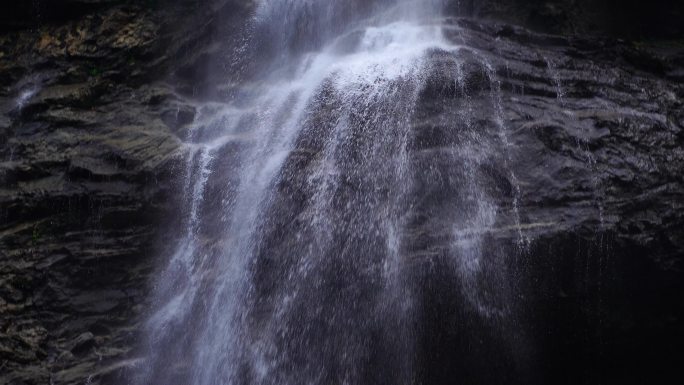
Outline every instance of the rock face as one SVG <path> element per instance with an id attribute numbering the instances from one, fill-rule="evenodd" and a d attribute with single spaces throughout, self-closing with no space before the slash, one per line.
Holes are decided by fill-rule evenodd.
<path id="1" fill-rule="evenodd" d="M 98 382 L 125 365 L 135 344 L 135 330 L 144 306 L 154 260 L 174 221 L 172 192 L 177 173 L 174 167 L 183 156 L 179 134 L 194 118 L 195 108 L 175 91 L 195 81 L 185 75 L 204 67 L 201 57 L 206 47 L 197 43 L 218 26 L 207 19 L 207 10 L 189 2 L 151 2 L 143 7 L 116 1 L 63 1 L 48 6 L 35 2 L 45 12 L 40 23 L 29 20 L 0 35 L 0 314 L 0 384 L 84 384 L 89 377 Z M 23 4 L 8 14 L 21 21 Z M 235 3 L 217 1 L 217 7 L 231 7 L 236 10 Z M 232 23 L 228 16 L 221 22 Z M 233 17 L 245 17 L 239 11 Z M 63 14 L 51 12 L 59 8 Z"/>
<path id="2" fill-rule="evenodd" d="M 598 34 L 635 39 L 664 38 L 680 39 L 684 31 L 680 21 L 684 14 L 684 5 L 676 0 L 658 0 L 646 3 L 636 0 L 462 0 L 448 2 L 451 9 L 464 15 L 501 20 L 511 23 L 522 24 L 540 31 L 562 34 Z"/>
<path id="3" fill-rule="evenodd" d="M 225 97 L 203 74 L 218 72 L 248 10 L 249 1 L 214 1 L 199 8 L 194 1 L 152 2 L 144 6 L 115 1 L 61 1 L 63 7 L 43 8 L 43 21 L 24 5 L 17 6 L 0 39 L 0 345 L 0 384 L 117 384 L 122 370 L 137 363 L 136 342 L 157 257 L 165 255 L 173 233 L 177 182 L 181 181 L 182 134 L 195 115 L 193 96 Z M 492 94 L 496 93 L 512 150 L 507 163 L 514 176 L 491 167 L 478 170 L 492 179 L 492 193 L 506 209 L 499 239 L 517 238 L 516 214 L 527 238 L 523 259 L 509 262 L 521 304 L 519 333 L 532 341 L 527 359 L 519 361 L 532 383 L 657 383 L 663 377 L 676 374 L 684 313 L 682 302 L 684 241 L 684 57 L 678 47 L 648 47 L 602 38 L 560 38 L 491 22 L 450 19 L 444 23 L 447 36 L 488 54 L 490 69 L 474 56 L 465 64 L 464 82 L 455 86 L 444 57 L 437 51 L 431 61 L 428 85 L 422 94 L 411 148 L 419 165 L 423 156 L 435 157 L 457 137 L 444 130 L 443 122 L 455 120 L 466 99 L 483 116 L 476 116 L 475 125 L 487 131 L 496 124 L 490 107 Z M 450 310 L 457 303 L 443 296 L 449 287 L 425 289 L 425 335 L 421 337 L 423 383 L 446 384 L 456 378 L 481 384 L 502 379 L 468 377 L 468 368 L 486 367 L 491 353 L 486 347 L 471 351 L 458 344 L 463 318 Z M 523 5 L 510 21 L 525 21 L 548 31 L 551 16 L 564 19 L 562 31 L 592 29 L 573 25 L 565 1 Z M 495 17 L 520 2 L 484 2 L 469 7 L 476 14 Z M 439 216 L 415 224 L 414 233 L 439 237 Z M 455 186 L 433 185 L 441 170 L 422 176 L 423 194 Z M 421 214 L 439 213 L 439 200 L 427 200 Z M 418 238 L 407 253 L 425 255 Z M 497 82 L 485 81 L 487 71 L 495 71 Z M 672 36 L 669 26 L 661 35 Z"/>
<path id="4" fill-rule="evenodd" d="M 662 383 L 679 376 L 674 356 L 682 338 L 682 308 L 676 296 L 684 287 L 683 272 L 684 240 L 680 230 L 684 225 L 682 166 L 684 161 L 682 110 L 684 91 L 680 72 L 682 56 L 660 57 L 612 40 L 567 38 L 533 34 L 510 26 L 460 20 L 445 28 L 447 36 L 480 52 L 466 60 L 460 89 L 455 87 L 448 57 L 436 54 L 421 105 L 425 112 L 416 124 L 416 144 L 420 153 L 428 152 L 432 165 L 463 137 L 450 122 L 462 120 L 464 107 L 475 111 L 472 125 L 485 132 L 497 132 L 496 109 L 492 110 L 492 98 L 498 98 L 508 143 L 508 159 L 491 159 L 492 167 L 482 166 L 479 172 L 492 182 L 490 197 L 502 208 L 497 231 L 488 236 L 487 249 L 492 256 L 499 253 L 497 244 L 514 242 L 521 234 L 526 239 L 520 258 L 509 258 L 506 277 L 513 277 L 511 304 L 519 307 L 518 324 L 501 326 L 519 337 L 512 345 L 526 353 L 517 368 L 482 370 L 487 373 L 534 373 L 519 379 L 520 383 L 640 383 L 646 381 Z M 482 337 L 479 349 L 458 348 L 463 334 L 481 327 L 450 309 L 458 307 L 458 299 L 443 300 L 453 288 L 439 287 L 428 291 L 425 345 L 425 383 L 449 383 L 449 378 L 469 378 L 466 383 L 512 383 L 508 376 L 479 377 L 468 370 L 493 357 L 507 357 L 493 337 Z M 457 192 L 460 188 L 444 182 L 451 169 L 438 167 L 421 179 L 421 193 L 442 190 Z M 447 210 L 436 199 L 420 210 L 436 214 Z M 427 233 L 438 234 L 439 222 L 420 224 Z M 493 86 L 485 74 L 493 70 L 497 75 Z M 644 357 L 643 349 L 653 345 L 649 355 Z M 512 224 L 520 222 L 520 234 Z"/>
<path id="5" fill-rule="evenodd" d="M 367 212 L 380 213 L 388 201 L 406 205 L 397 252 L 414 285 L 409 290 L 420 299 L 415 331 L 417 384 L 490 384 L 665 383 L 678 376 L 677 347 L 682 342 L 682 306 L 676 295 L 684 288 L 683 270 L 684 240 L 679 229 L 684 227 L 683 149 L 681 54 L 675 50 L 665 56 L 612 39 L 568 38 L 533 33 L 520 28 L 466 19 L 447 19 L 443 26 L 447 40 L 466 47 L 455 53 L 435 48 L 427 60 L 426 82 L 417 99 L 405 155 L 411 188 L 404 197 L 391 172 L 395 154 L 386 154 L 386 163 L 375 158 L 390 136 L 351 113 L 352 129 L 361 132 L 335 143 L 334 122 L 340 119 L 334 96 L 311 106 L 315 124 L 303 128 L 286 163 L 267 212 L 255 268 L 256 315 L 268 317 L 270 300 L 289 279 L 281 274 L 298 259 L 306 239 L 315 245 L 318 228 L 306 225 L 317 212 L 319 184 L 310 182 L 330 160 L 328 142 L 345 148 L 334 164 L 334 197 L 326 208 L 326 236 L 333 239 L 328 258 L 382 255 L 385 246 L 381 234 L 362 234 L 346 243 L 344 226 L 366 228 L 368 217 L 353 208 L 368 204 Z M 331 263 L 310 276 L 302 288 L 315 287 L 318 295 L 345 305 L 340 307 L 323 302 L 323 316 L 309 314 L 306 303 L 294 303 L 300 310 L 285 320 L 304 349 L 285 345 L 277 347 L 317 368 L 334 367 L 336 357 L 306 338 L 319 332 L 325 341 L 356 337 L 345 326 L 374 337 L 372 355 L 358 370 L 367 382 L 392 383 L 402 375 L 391 340 L 349 313 L 373 314 L 361 292 L 376 293 L 380 284 L 364 275 L 374 265 L 346 261 L 349 265 Z M 480 215 L 493 217 L 491 227 L 476 235 L 480 269 L 470 282 L 454 273 L 453 244 L 475 242 L 466 222 L 462 239 L 454 239 L 454 224 Z M 335 323 L 325 315 L 350 320 L 328 335 L 316 330 Z M 254 336 L 266 333 L 256 317 Z M 483 316 L 472 302 L 495 315 Z M 309 368 L 294 362 L 295 372 Z M 376 177 L 386 166 L 386 179 Z M 477 192 L 467 189 L 476 182 Z M 347 296 L 335 296 L 342 289 Z"/>

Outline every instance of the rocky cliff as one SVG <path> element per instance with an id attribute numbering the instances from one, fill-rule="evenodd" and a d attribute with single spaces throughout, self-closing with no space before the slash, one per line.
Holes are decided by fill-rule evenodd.
<path id="1" fill-rule="evenodd" d="M 453 11 L 481 18 L 495 19 L 526 26 L 536 30 L 559 34 L 603 35 L 633 39 L 666 38 L 680 39 L 684 32 L 681 20 L 684 15 L 684 4 L 675 0 L 657 0 L 647 3 L 637 0 L 462 0 L 447 2 Z"/>
<path id="2" fill-rule="evenodd" d="M 176 219 L 176 185 L 182 178 L 184 128 L 193 121 L 196 106 L 206 99 L 225 97 L 204 75 L 209 72 L 230 78 L 236 74 L 222 71 L 226 54 L 239 38 L 239 27 L 249 11 L 249 1 L 151 1 L 147 2 L 62 0 L 48 4 L 6 6 L 0 38 L 0 339 L 0 384 L 119 384 L 126 368 L 139 362 L 136 340 L 157 259 L 169 252 Z M 445 30 L 450 39 L 466 42 L 489 57 L 491 69 L 475 56 L 466 62 L 464 83 L 456 87 L 447 59 L 437 52 L 431 59 L 429 81 L 421 96 L 412 149 L 417 165 L 424 156 L 439 157 L 457 136 L 443 129 L 445 121 L 453 121 L 466 99 L 475 107 L 497 93 L 513 151 L 508 163 L 516 178 L 492 168 L 479 170 L 490 177 L 505 208 L 513 195 L 519 202 L 506 215 L 519 215 L 528 239 L 524 259 L 510 266 L 526 308 L 543 310 L 521 318 L 538 347 L 528 355 L 541 379 L 549 383 L 643 383 L 676 373 L 684 310 L 678 295 L 684 288 L 682 258 L 684 254 L 684 55 L 679 41 L 633 43 L 606 37 L 558 37 L 490 21 L 447 19 Z M 488 354 L 458 350 L 458 328 L 440 329 L 454 316 L 450 300 L 436 297 L 446 288 L 426 289 L 426 323 L 443 332 L 424 336 L 424 383 L 447 383 Z M 580 23 L 565 1 L 517 8 L 517 13 L 501 12 L 516 2 L 484 2 L 469 5 L 473 14 L 529 24 L 544 31 L 565 32 L 602 29 Z M 439 195 L 458 187 L 436 183 L 440 170 L 417 176 L 429 196 L 421 213 L 439 213 Z M 413 224 L 416 236 L 439 239 L 439 214 Z M 476 127 L 493 127 L 495 113 L 482 107 Z M 502 223 L 501 238 L 513 238 L 520 229 Z M 657 36 L 673 37 L 677 27 L 665 27 Z M 496 91 L 484 75 L 493 70 L 497 79 Z M 417 248 L 406 252 L 421 255 L 430 251 Z M 624 25 L 610 29 L 624 37 Z M 562 24 L 548 22 L 562 17 Z"/>
<path id="3" fill-rule="evenodd" d="M 473 125 L 484 132 L 496 133 L 496 112 L 490 108 L 492 93 L 499 94 L 504 125 L 511 145 L 510 158 L 491 162 L 499 167 L 484 167 L 479 171 L 492 181 L 491 196 L 500 198 L 500 207 L 507 207 L 498 233 L 491 235 L 487 250 L 492 256 L 500 252 L 496 246 L 525 236 L 521 257 L 507 261 L 508 276 L 515 277 L 512 291 L 522 305 L 520 318 L 508 327 L 533 341 L 520 365 L 535 374 L 528 378 L 513 380 L 509 377 L 471 378 L 471 383 L 665 383 L 681 375 L 676 362 L 677 346 L 683 340 L 682 308 L 676 294 L 683 290 L 684 213 L 683 209 L 684 125 L 682 110 L 684 91 L 681 48 L 664 55 L 617 40 L 596 38 L 569 38 L 531 33 L 516 27 L 460 19 L 448 35 L 456 41 L 463 41 L 488 57 L 485 65 L 479 55 L 468 58 L 461 88 L 451 86 L 452 69 L 447 58 L 437 54 L 422 104 L 424 120 L 416 123 L 418 154 L 429 154 L 431 165 L 436 157 L 449 157 L 449 144 L 456 146 L 460 135 L 450 128 L 464 107 L 477 111 Z M 458 308 L 458 299 L 444 301 L 444 295 L 454 290 L 442 287 L 429 290 L 427 317 L 438 334 L 426 336 L 427 383 L 449 383 L 449 378 L 461 378 L 470 368 L 505 354 L 483 336 L 480 349 L 455 348 L 468 329 L 477 331 L 478 325 L 449 308 Z M 447 182 L 448 168 L 433 168 L 420 178 L 421 190 L 458 192 L 460 186 Z M 439 237 L 439 213 L 417 228 Z M 439 200 L 429 200 L 421 211 L 429 213 L 448 212 Z M 486 75 L 494 67 L 498 82 L 491 86 Z M 461 323 L 445 334 L 441 325 Z M 507 174 L 504 166 L 508 163 L 512 174 Z M 522 229 L 515 228 L 518 215 Z"/>
<path id="4" fill-rule="evenodd" d="M 132 357 L 137 322 L 144 305 L 154 258 L 169 236 L 163 231 L 173 226 L 173 187 L 180 174 L 175 167 L 183 154 L 179 131 L 195 117 L 192 96 L 193 75 L 202 71 L 208 38 L 218 27 L 211 13 L 235 4 L 216 2 L 216 8 L 204 8 L 193 2 L 166 2 L 64 1 L 44 2 L 24 3 L 0 7 L 13 17 L 0 39 L 0 278 L 0 384 L 84 384 L 88 378 L 102 379 Z M 232 12 L 236 18 L 245 18 L 240 12 Z M 222 23 L 235 22 L 229 16 Z"/>

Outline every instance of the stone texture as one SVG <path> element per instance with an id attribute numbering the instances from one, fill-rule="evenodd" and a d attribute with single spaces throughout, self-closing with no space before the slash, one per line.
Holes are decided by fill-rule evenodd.
<path id="1" fill-rule="evenodd" d="M 174 184 L 182 178 L 177 163 L 184 153 L 180 138 L 196 113 L 192 97 L 226 97 L 232 90 L 215 87 L 239 78 L 235 72 L 221 69 L 250 2 L 219 1 L 197 4 L 191 1 L 166 2 L 64 1 L 72 10 L 41 21 L 21 16 L 0 35 L 0 354 L 0 384 L 116 384 L 128 367 L 140 364 L 136 343 L 156 256 L 164 255 L 174 224 Z M 529 361 L 538 361 L 538 375 L 557 384 L 599 380 L 610 383 L 650 383 L 675 372 L 684 314 L 678 294 L 682 292 L 684 161 L 684 58 L 680 47 L 628 42 L 602 38 L 568 38 L 539 34 L 497 23 L 449 19 L 447 36 L 458 41 L 457 23 L 469 45 L 485 53 L 496 76 L 510 144 L 509 168 L 516 171 L 515 177 L 489 166 L 478 170 L 491 180 L 492 194 L 504 209 L 493 243 L 512 241 L 519 232 L 510 198 L 517 195 L 519 215 L 529 238 L 524 261 L 511 261 L 511 275 L 518 277 L 518 294 L 528 309 L 542 309 L 525 320 L 529 328 L 519 333 L 536 336 L 539 351 L 531 351 Z M 421 116 L 414 124 L 411 154 L 414 164 L 439 164 L 440 149 L 458 141 L 440 122 L 455 120 L 466 92 L 476 107 L 477 128 L 494 132 L 491 105 L 492 86 L 481 58 L 466 58 L 464 93 L 453 87 L 453 73 L 444 71 L 450 59 L 436 52 L 427 88 L 421 95 Z M 458 328 L 442 329 L 451 320 L 463 320 L 446 310 L 458 304 L 439 297 L 447 288 L 426 288 L 426 325 L 443 334 L 423 336 L 425 383 L 448 383 L 469 366 L 492 359 L 487 350 L 458 350 Z M 592 30 L 591 26 L 576 24 L 578 13 L 568 13 L 567 3 L 482 2 L 465 10 L 477 15 L 528 23 L 542 30 L 560 32 Z M 419 261 L 438 253 L 423 246 L 444 240 L 439 221 L 439 202 L 435 197 L 417 211 L 405 254 Z M 307 162 L 295 162 L 316 155 L 305 149 L 294 153 L 292 163 L 303 176 Z M 417 175 L 426 195 L 435 191 L 432 175 Z M 652 340 L 662 342 L 660 349 L 641 359 Z M 574 368 L 601 368 L 595 378 Z M 222 81 L 208 81 L 208 72 Z"/>
<path id="2" fill-rule="evenodd" d="M 667 39 L 680 40 L 684 30 L 680 21 L 684 14 L 684 5 L 678 0 L 657 0 L 646 3 L 638 0 L 450 0 L 447 4 L 452 11 L 461 15 L 492 19 L 526 26 L 542 32 L 577 35 L 605 35 L 633 39 Z"/>
<path id="3" fill-rule="evenodd" d="M 684 288 L 684 181 L 680 171 L 684 167 L 683 86 L 679 74 L 681 50 L 663 51 L 609 38 L 564 37 L 534 33 L 519 27 L 469 19 L 447 19 L 444 31 L 446 38 L 465 47 L 456 53 L 435 49 L 426 61 L 426 82 L 415 107 L 407 154 L 411 191 L 398 202 L 408 202 L 398 252 L 421 305 L 416 325 L 417 382 L 427 384 L 492 384 L 665 383 L 678 376 L 677 347 L 683 340 L 684 308 L 677 296 Z M 305 126 L 283 170 L 284 178 L 277 187 L 256 265 L 256 291 L 266 298 L 282 279 L 279 275 L 295 258 L 305 239 L 315 239 L 317 229 L 305 227 L 316 209 L 317 184 L 309 182 L 326 160 L 325 148 L 337 111 L 324 103 L 312 108 L 312 127 Z M 371 161 L 375 153 L 360 161 L 352 154 L 371 153 L 366 146 L 386 140 L 391 134 L 375 132 L 376 126 L 359 124 L 358 143 L 352 134 L 344 143 L 347 157 L 335 164 L 335 197 L 325 219 L 353 226 L 367 219 L 353 209 L 367 203 L 377 213 L 402 188 L 372 174 L 385 165 Z M 482 232 L 481 268 L 472 282 L 462 283 L 451 254 L 455 242 L 478 242 L 468 238 L 454 239 L 454 222 L 479 214 L 467 185 L 475 182 L 496 208 L 496 223 Z M 355 242 L 337 238 L 329 256 L 382 255 L 384 243 L 369 233 Z M 397 373 L 387 352 L 378 352 L 380 364 L 370 369 L 373 378 L 390 379 Z M 346 273 L 341 282 L 353 282 L 372 293 L 377 288 L 351 265 L 338 268 Z M 506 313 L 506 317 L 482 317 L 463 292 L 476 292 L 478 303 Z M 325 272 L 315 278 L 334 282 L 338 271 Z M 335 286 L 317 289 L 335 299 Z M 386 164 L 392 164 L 394 154 L 387 154 Z M 303 230 L 283 233 L 288 226 Z M 476 286 L 464 290 L 459 284 Z"/>
<path id="4" fill-rule="evenodd" d="M 188 49 L 217 26 L 211 23 L 198 24 L 211 9 L 197 8 L 195 2 L 167 2 L 165 8 L 153 2 L 139 6 L 117 1 L 64 2 L 63 15 L 31 25 L 32 30 L 16 25 L 0 35 L 0 314 L 0 384 L 81 384 L 109 378 L 111 384 L 124 367 L 136 364 L 131 358 L 155 260 L 169 235 L 164 231 L 173 226 L 173 193 L 177 164 L 184 154 L 179 136 L 194 118 L 195 106 L 175 91 L 187 84 L 177 68 L 203 67 L 200 54 Z"/>
<path id="5" fill-rule="evenodd" d="M 518 242 L 517 221 L 530 244 L 522 246 L 522 257 L 509 260 L 508 275 L 513 278 L 522 323 L 504 326 L 522 339 L 529 338 L 528 360 L 517 364 L 538 376 L 519 380 L 524 383 L 667 383 L 681 374 L 674 357 L 683 337 L 684 310 L 676 294 L 684 288 L 684 238 L 680 229 L 684 228 L 684 181 L 680 171 L 684 166 L 684 127 L 681 122 L 684 86 L 677 74 L 679 52 L 670 56 L 609 39 L 564 38 L 534 34 L 509 26 L 461 20 L 448 36 L 459 42 L 462 36 L 470 46 L 479 50 L 496 72 L 508 142 L 509 166 L 516 178 L 505 172 L 505 164 L 494 159 L 496 174 L 484 166 L 481 172 L 492 179 L 492 197 L 500 198 L 500 231 L 489 235 L 490 253 L 497 256 L 497 245 Z M 460 340 L 458 327 L 435 340 L 428 339 L 428 352 L 441 351 L 440 355 L 427 355 L 428 383 L 448 383 L 447 379 L 457 377 L 477 361 L 501 354 L 487 350 L 475 359 L 449 367 L 448 362 L 471 352 L 454 348 Z M 480 57 L 472 57 L 464 66 L 478 128 L 491 132 L 497 129 L 490 110 L 492 86 L 480 80 L 487 70 Z M 427 96 L 430 122 L 449 122 L 459 119 L 457 106 L 461 97 L 442 87 L 449 73 L 434 71 L 434 89 Z M 444 310 L 432 325 L 463 322 L 462 318 L 446 316 L 450 307 L 434 297 L 435 308 Z M 439 140 L 440 124 L 429 123 L 430 132 L 421 143 L 421 151 L 430 150 Z M 500 378 L 485 383 L 509 382 Z"/>

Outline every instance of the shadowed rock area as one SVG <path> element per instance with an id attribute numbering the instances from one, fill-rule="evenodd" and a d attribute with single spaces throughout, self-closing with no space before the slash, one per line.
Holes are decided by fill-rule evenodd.
<path id="1" fill-rule="evenodd" d="M 657 6 L 634 28 L 625 20 L 606 21 L 606 8 L 581 2 L 485 2 L 461 2 L 459 11 L 573 37 L 549 35 L 494 21 L 449 17 L 444 20 L 444 36 L 453 43 L 468 42 L 458 79 L 449 54 L 435 50 L 428 60 L 425 88 L 420 91 L 407 152 L 415 173 L 409 199 L 419 203 L 408 210 L 405 240 L 400 251 L 418 279 L 421 307 L 416 384 L 552 383 L 557 384 L 624 384 L 665 383 L 681 375 L 677 360 L 683 342 L 684 305 L 679 297 L 684 290 L 684 51 L 681 42 L 681 25 L 669 20 L 654 28 L 667 6 Z M 0 114 L 0 383 L 15 385 L 44 384 L 123 384 L 131 367 L 144 364 L 146 358 L 140 346 L 141 321 L 149 306 L 150 288 L 160 258 L 169 255 L 178 223 L 179 186 L 183 179 L 184 138 L 202 103 L 230 98 L 233 90 L 218 87 L 206 74 L 238 82 L 245 63 L 230 58 L 252 5 L 250 1 L 152 1 L 146 2 L 65 0 L 0 6 Z M 443 225 L 449 212 L 445 196 L 454 195 L 468 199 L 450 168 L 451 148 L 472 139 L 470 131 L 496 138 L 503 123 L 511 151 L 478 164 L 477 174 L 487 181 L 487 196 L 501 208 L 494 229 L 487 234 L 487 255 L 495 256 L 508 246 L 522 252 L 502 262 L 511 281 L 510 293 L 522 307 L 501 327 L 515 336 L 500 349 L 502 336 L 479 324 L 451 284 L 430 277 L 445 275 L 448 235 Z M 289 180 L 278 187 L 282 226 L 290 226 L 305 214 L 313 192 L 300 189 L 322 151 L 321 144 L 301 139 L 285 165 Z M 366 374 L 370 384 L 396 369 L 375 361 Z M 340 195 L 350 200 L 364 188 L 350 183 Z M 274 229 L 267 243 L 275 249 L 287 244 Z M 222 188 L 221 181 L 209 180 L 209 195 Z M 216 234 L 206 233 L 207 243 L 216 242 Z M 672 7 L 671 16 L 681 15 L 681 6 Z M 628 20 L 640 11 L 631 4 Z M 471 111 L 466 125 L 460 112 Z M 211 213 L 213 201 L 209 199 L 204 210 Z M 491 303 L 505 300 L 492 293 Z M 587 32 L 614 36 L 575 35 Z M 638 39 L 638 44 L 614 37 Z M 288 200 L 296 189 L 298 201 Z"/>
<path id="2" fill-rule="evenodd" d="M 528 377 L 475 378 L 464 383 L 637 383 L 648 382 L 666 383 L 682 374 L 673 358 L 682 339 L 682 309 L 676 295 L 683 289 L 682 258 L 684 248 L 682 202 L 684 187 L 680 171 L 684 165 L 681 63 L 677 57 L 662 58 L 611 40 L 556 37 L 532 34 L 514 27 L 460 20 L 460 28 L 446 29 L 447 36 L 467 41 L 470 46 L 487 53 L 499 83 L 504 121 L 512 148 L 509 168 L 515 172 L 515 179 L 498 169 L 483 168 L 480 172 L 491 177 L 493 186 L 491 196 L 501 198 L 501 207 L 509 207 L 516 182 L 519 186 L 518 210 L 523 233 L 530 243 L 520 255 L 505 262 L 521 306 L 519 322 L 505 327 L 518 331 L 520 338 L 532 340 L 517 367 L 502 373 L 528 373 Z M 465 94 L 445 85 L 450 75 L 436 58 L 431 90 L 425 103 L 427 121 L 417 125 L 420 151 L 429 151 L 432 164 L 437 153 L 448 153 L 448 143 L 460 136 L 452 130 Z M 462 337 L 455 331 L 427 337 L 426 383 L 449 383 L 451 378 L 468 377 L 472 366 L 491 357 L 498 345 L 484 342 L 482 355 L 461 365 L 449 364 L 473 352 L 468 348 L 454 348 Z M 465 76 L 466 102 L 477 112 L 474 125 L 490 133 L 496 125 L 486 107 L 491 92 L 483 81 L 485 70 L 475 57 Z M 437 290 L 436 309 L 427 312 L 435 329 L 449 322 L 448 309 L 456 304 L 443 299 L 446 289 Z M 503 239 L 512 244 L 516 238 L 513 218 L 488 235 L 493 245 Z M 435 223 L 424 232 L 434 234 L 440 225 Z M 444 211 L 438 204 L 430 213 Z M 446 187 L 439 183 L 432 188 L 442 190 Z M 496 245 L 490 247 L 490 253 L 496 255 Z M 445 178 L 425 177 L 433 182 Z M 456 314 L 452 319 L 464 319 Z"/>
<path id="3" fill-rule="evenodd" d="M 678 0 L 656 0 L 648 3 L 638 0 L 461 0 L 459 1 L 448 1 L 448 6 L 470 16 L 493 19 L 526 26 L 535 30 L 550 33 L 580 35 L 605 35 L 638 40 L 654 38 L 666 38 L 678 40 L 684 35 L 684 30 L 681 21 L 684 14 L 684 5 Z"/>
<path id="4" fill-rule="evenodd" d="M 3 26 L 13 27 L 0 35 L 0 314 L 0 384 L 84 384 L 88 378 L 99 382 L 134 361 L 133 351 L 140 314 L 144 309 L 155 256 L 160 254 L 174 220 L 172 213 L 178 159 L 184 155 L 178 135 L 195 117 L 191 91 L 183 96 L 176 91 L 189 88 L 187 73 L 202 70 L 203 41 L 217 26 L 206 15 L 215 9 L 199 8 L 195 2 L 150 2 L 138 6 L 136 2 L 103 1 L 35 2 L 42 12 L 36 15 L 26 8 L 32 2 L 17 2 L 13 12 L 3 13 Z M 5 25 L 4 17 L 11 17 L 18 23 Z M 232 3 L 224 2 L 216 6 L 237 7 Z M 244 17 L 239 11 L 233 17 Z"/>

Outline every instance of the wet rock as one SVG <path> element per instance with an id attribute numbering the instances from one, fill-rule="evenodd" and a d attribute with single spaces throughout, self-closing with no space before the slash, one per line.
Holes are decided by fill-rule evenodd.
<path id="1" fill-rule="evenodd" d="M 0 277 L 0 384 L 71 384 L 96 383 L 130 357 L 150 273 L 158 250 L 157 241 L 165 237 L 159 220 L 172 204 L 173 173 L 182 151 L 177 133 L 193 121 L 191 104 L 165 81 L 173 70 L 170 61 L 189 37 L 177 21 L 188 14 L 188 4 L 172 5 L 162 12 L 150 13 L 150 8 L 107 1 L 87 3 L 76 1 L 78 8 L 63 7 L 63 11 L 73 13 L 25 28 L 18 24 L 0 35 Z M 176 121 L 167 119 L 171 110 L 180 110 Z"/>
<path id="2" fill-rule="evenodd" d="M 377 176 L 386 164 L 373 163 L 374 155 L 355 157 L 367 142 L 388 140 L 392 134 L 374 137 L 376 125 L 363 126 L 363 140 L 351 135 L 338 143 L 325 122 L 335 121 L 338 111 L 323 103 L 311 107 L 315 127 L 304 127 L 285 165 L 270 207 L 255 268 L 256 298 L 266 298 L 282 284 L 280 274 L 297 256 L 291 253 L 315 242 L 317 228 L 310 230 L 304 225 L 318 212 L 315 197 L 320 184 L 312 178 L 325 172 L 324 142 L 346 146 L 345 159 L 335 163 L 334 197 L 326 208 L 325 220 L 351 226 L 368 218 L 359 207 L 381 214 L 385 205 L 406 205 L 397 253 L 419 287 L 418 366 L 420 383 L 449 384 L 456 377 L 464 383 L 618 383 L 626 377 L 643 379 L 658 371 L 658 383 L 677 374 L 672 348 L 682 342 L 681 326 L 684 310 L 678 298 L 684 283 L 684 245 L 679 229 L 684 228 L 684 195 L 682 126 L 678 122 L 683 101 L 677 84 L 670 81 L 662 68 L 631 59 L 634 48 L 625 43 L 610 45 L 611 39 L 575 39 L 531 33 L 521 28 L 471 20 L 447 19 L 445 34 L 453 43 L 466 46 L 456 51 L 436 50 L 426 57 L 423 87 L 418 95 L 405 154 L 401 154 L 411 175 L 409 192 L 401 190 L 402 198 L 391 202 L 391 192 L 404 188 Z M 331 247 L 333 256 L 374 256 L 386 252 L 382 238 L 362 233 L 363 241 Z M 481 267 L 470 281 L 456 273 L 454 247 L 482 248 L 473 264 Z M 646 359 L 639 353 L 645 341 L 663 341 L 669 336 L 677 341 Z M 491 217 L 492 224 L 467 223 L 478 216 Z M 359 285 L 365 289 L 374 287 L 359 277 Z M 342 264 L 346 274 L 354 274 L 353 267 Z M 476 306 L 467 295 L 479 295 Z M 500 365 L 491 370 L 492 356 Z M 390 164 L 396 154 L 384 154 Z M 223 169 L 215 176 L 225 182 Z M 358 282 L 346 275 L 343 282 Z M 350 123 L 349 130 L 362 130 Z M 317 290 L 332 290 L 326 284 Z M 617 363 L 629 362 L 629 369 Z"/>
<path id="3" fill-rule="evenodd" d="M 684 9 L 681 3 L 675 0 L 659 0 L 646 4 L 636 1 L 591 0 L 449 0 L 446 5 L 451 13 L 458 15 L 492 19 L 520 25 L 547 33 L 609 35 L 626 38 L 679 38 L 684 31 L 680 22 Z"/>
<path id="4" fill-rule="evenodd" d="M 68 349 L 72 354 L 76 355 L 80 355 L 86 353 L 92 349 L 96 346 L 95 338 L 93 334 L 89 332 L 87 332 L 80 335 L 69 344 Z"/>
<path id="5" fill-rule="evenodd" d="M 197 7 L 195 2 L 176 2 L 163 9 L 106 1 L 55 1 L 52 10 L 68 4 L 63 14 L 38 25 L 21 18 L 0 36 L 0 314 L 0 384 L 120 384 L 129 368 L 144 364 L 135 351 L 156 258 L 173 241 L 175 193 L 187 128 L 201 112 L 195 98 L 229 96 L 237 90 L 216 86 L 238 81 L 242 72 L 224 69 L 229 49 L 220 44 L 235 44 L 240 19 L 249 11 L 242 1 L 218 1 L 214 7 Z M 441 258 L 451 236 L 445 224 L 451 212 L 444 206 L 459 190 L 462 179 L 450 179 L 450 148 L 479 143 L 472 138 L 497 136 L 493 95 L 499 92 L 510 147 L 474 170 L 503 211 L 488 239 L 493 246 L 515 242 L 521 230 L 530 241 L 527 258 L 514 273 L 523 283 L 519 295 L 548 311 L 531 321 L 549 352 L 572 351 L 578 358 L 567 365 L 599 359 L 611 371 L 623 359 L 635 367 L 648 338 L 680 340 L 682 266 L 684 131 L 682 56 L 672 48 L 644 47 L 613 39 L 550 36 L 507 25 L 463 19 L 446 21 L 445 36 L 458 43 L 463 35 L 473 50 L 463 50 L 457 58 L 443 51 L 432 52 L 409 147 L 412 166 L 421 171 L 414 176 L 419 204 L 408 213 L 405 256 L 421 267 Z M 535 26 L 553 31 L 573 29 L 576 16 L 557 2 L 548 2 L 532 17 L 529 4 L 510 14 L 514 21 L 535 18 Z M 278 187 L 294 198 L 283 200 L 279 225 L 294 227 L 312 192 L 295 176 Z M 319 136 L 301 142 L 289 161 L 288 175 L 306 176 L 322 145 Z M 596 350 L 561 325 L 569 319 L 578 320 L 587 333 L 602 333 L 610 342 Z M 447 377 L 454 361 L 472 352 L 434 357 L 434 384 Z M 208 185 L 206 211 L 216 214 L 215 205 L 226 180 L 212 180 Z M 367 186 L 350 179 L 340 193 L 341 200 L 360 195 Z M 504 18 L 511 7 L 490 8 L 482 1 L 481 15 Z M 457 336 L 449 331 L 445 340 L 427 338 L 428 346 L 445 348 Z M 449 322 L 436 309 L 431 317 L 435 331 Z M 438 303 L 439 288 L 431 288 L 426 295 L 443 311 L 450 303 Z M 239 148 L 222 148 L 224 159 L 238 159 Z M 470 103 L 473 112 L 469 124 L 457 113 Z M 217 175 L 230 175 L 237 162 L 225 162 Z M 679 357 L 674 349 L 655 354 L 655 358 Z M 516 180 L 502 165 L 505 153 Z M 516 224 L 513 198 L 517 198 L 520 221 Z M 455 82 L 454 70 L 461 70 L 464 76 Z M 548 357 L 544 368 L 559 364 Z M 648 296 L 631 287 L 643 286 Z"/>

